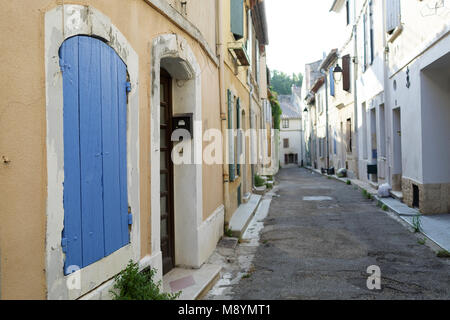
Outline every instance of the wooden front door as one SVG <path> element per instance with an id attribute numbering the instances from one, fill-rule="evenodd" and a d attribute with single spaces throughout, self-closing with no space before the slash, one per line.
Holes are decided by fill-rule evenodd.
<path id="1" fill-rule="evenodd" d="M 172 121 L 171 81 L 170 74 L 161 68 L 160 85 L 160 189 L 160 202 L 161 224 L 161 230 L 160 234 L 163 265 L 163 274 L 165 274 L 174 268 L 175 263 L 174 252 L 174 221 L 173 178 L 173 164 L 171 158 L 172 145 L 171 138 L 172 129 L 171 125 Z"/>

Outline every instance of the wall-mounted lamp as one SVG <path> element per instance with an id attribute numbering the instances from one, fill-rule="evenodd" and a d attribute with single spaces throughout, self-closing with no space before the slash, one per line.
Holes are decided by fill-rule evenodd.
<path id="1" fill-rule="evenodd" d="M 335 68 L 333 70 L 333 77 L 336 83 L 341 81 L 342 77 L 342 73 L 343 71 L 341 67 L 340 67 L 338 63 Z"/>
<path id="2" fill-rule="evenodd" d="M 409 73 L 410 73 L 409 67 L 407 67 L 406 74 L 406 87 L 409 89 L 411 85 L 410 81 L 410 77 Z"/>
<path id="3" fill-rule="evenodd" d="M 187 15 L 187 1 L 181 1 L 181 5 L 183 14 Z"/>

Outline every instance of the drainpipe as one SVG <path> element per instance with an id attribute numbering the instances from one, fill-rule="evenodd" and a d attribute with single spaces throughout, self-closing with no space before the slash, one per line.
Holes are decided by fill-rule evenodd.
<path id="1" fill-rule="evenodd" d="M 356 1 L 354 1 L 354 14 L 355 20 L 353 28 L 354 42 L 354 55 L 353 59 L 354 73 L 353 80 L 354 102 L 354 141 L 357 143 L 354 143 L 354 151 L 356 156 L 355 159 L 355 177 L 359 179 L 359 151 L 358 128 L 358 109 L 357 88 L 357 84 L 358 62 L 358 56 L 357 35 L 357 31 L 356 8 Z"/>
<path id="2" fill-rule="evenodd" d="M 227 113 L 226 102 L 224 72 L 225 65 L 224 67 L 225 48 L 223 42 L 223 0 L 217 0 L 216 3 L 217 25 L 217 45 L 216 50 L 219 57 L 219 89 L 220 111 L 221 125 L 222 137 L 223 159 L 223 194 L 225 210 L 225 214 L 224 217 L 226 217 L 226 211 L 230 204 L 230 199 L 228 190 L 229 186 L 229 167 L 227 164 L 227 144 L 225 140 L 227 136 L 226 132 L 227 128 L 227 124 L 226 122 L 227 118 L 226 113 Z"/>
<path id="3" fill-rule="evenodd" d="M 254 156 L 256 157 L 256 163 L 258 163 L 258 147 L 257 149 L 258 140 L 256 136 L 256 141 L 254 141 L 253 130 L 251 130 L 250 141 L 250 148 L 251 170 L 251 176 L 252 184 L 251 182 L 252 189 L 253 191 L 254 182 L 255 168 L 255 164 L 253 164 Z M 249 111 L 250 129 L 255 129 L 252 127 L 256 127 L 255 114 L 254 116 L 253 107 L 253 93 L 254 89 L 252 84 L 250 75 L 251 75 L 250 69 L 248 69 L 247 76 L 247 86 L 248 84 L 250 90 L 249 93 Z M 255 150 L 253 149 L 255 144 L 256 146 Z M 252 152 L 255 151 L 256 155 Z"/>
<path id="4" fill-rule="evenodd" d="M 324 69 L 321 69 L 320 72 L 324 75 L 325 79 L 325 92 L 326 100 L 325 98 L 326 104 L 326 135 L 327 161 L 327 173 L 328 175 L 329 163 L 329 138 L 328 119 L 328 78 L 327 74 Z"/>

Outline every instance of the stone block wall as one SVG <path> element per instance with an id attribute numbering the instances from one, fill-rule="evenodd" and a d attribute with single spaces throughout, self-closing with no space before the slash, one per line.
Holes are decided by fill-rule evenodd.
<path id="1" fill-rule="evenodd" d="M 402 178 L 402 182 L 403 202 L 412 208 L 413 204 L 413 185 L 417 185 L 419 189 L 419 209 L 422 214 L 427 214 L 450 213 L 450 183 L 442 184 L 420 184 L 416 182 L 406 178 Z"/>

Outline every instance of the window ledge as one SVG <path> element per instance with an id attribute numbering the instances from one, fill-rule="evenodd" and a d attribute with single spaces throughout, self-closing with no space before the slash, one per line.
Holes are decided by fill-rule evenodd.
<path id="1" fill-rule="evenodd" d="M 389 35 L 387 40 L 389 43 L 393 43 L 402 32 L 403 30 L 403 26 L 401 23 L 399 26 L 394 29 L 393 33 L 390 36 Z"/>

